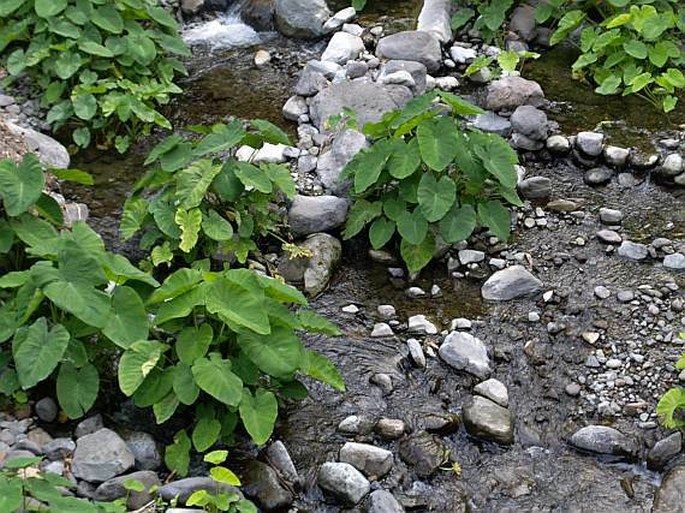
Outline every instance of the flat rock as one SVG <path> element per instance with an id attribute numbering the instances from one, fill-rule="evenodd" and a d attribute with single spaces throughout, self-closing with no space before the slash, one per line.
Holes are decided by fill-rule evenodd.
<path id="1" fill-rule="evenodd" d="M 673 253 L 664 257 L 663 263 L 665 268 L 676 270 L 685 270 L 685 254 L 681 253 Z"/>
<path id="2" fill-rule="evenodd" d="M 528 199 L 546 199 L 550 197 L 551 193 L 551 181 L 549 178 L 540 176 L 535 176 L 523 180 L 518 184 L 518 189 L 523 198 Z"/>
<path id="3" fill-rule="evenodd" d="M 607 208 L 600 208 L 599 213 L 600 219 L 602 223 L 609 224 L 619 224 L 623 219 L 623 214 L 620 210 Z"/>
<path id="4" fill-rule="evenodd" d="M 543 286 L 542 282 L 521 265 L 514 265 L 494 273 L 483 285 L 481 291 L 483 298 L 487 300 L 502 301 L 510 300 L 537 294 L 542 290 Z"/>
<path id="5" fill-rule="evenodd" d="M 390 472 L 394 464 L 394 460 L 392 452 L 369 444 L 348 442 L 340 449 L 339 460 L 342 462 L 349 463 L 368 477 L 379 478 Z"/>
<path id="6" fill-rule="evenodd" d="M 601 230 L 596 233 L 597 238 L 601 241 L 608 244 L 620 244 L 623 240 L 620 234 L 613 230 L 604 229 L 606 230 Z"/>
<path id="7" fill-rule="evenodd" d="M 148 470 L 144 470 L 121 476 L 103 482 L 95 491 L 95 500 L 110 502 L 122 498 L 127 498 L 126 503 L 129 510 L 136 510 L 143 507 L 153 499 L 156 493 L 151 491 L 152 488 L 161 486 L 161 481 L 156 473 Z M 125 483 L 130 480 L 135 481 L 143 485 L 144 491 L 131 491 L 127 490 Z"/>
<path id="8" fill-rule="evenodd" d="M 511 133 L 512 129 L 512 125 L 509 119 L 498 115 L 494 112 L 488 111 L 483 114 L 480 114 L 475 117 L 472 123 L 474 127 L 484 132 L 494 133 L 503 137 L 508 137 Z"/>
<path id="9" fill-rule="evenodd" d="M 637 452 L 637 444 L 633 440 L 614 428 L 604 426 L 592 425 L 581 428 L 572 435 L 569 441 L 572 446 L 578 449 L 591 452 L 616 456 L 633 457 Z"/>
<path id="10" fill-rule="evenodd" d="M 195 491 L 204 490 L 211 492 L 238 493 L 242 498 L 242 493 L 238 488 L 221 483 L 218 483 L 210 477 L 190 477 L 171 482 L 160 487 L 158 493 L 161 498 L 166 501 L 171 501 L 176 498 L 179 504 L 185 504 L 188 499 Z"/>
<path id="11" fill-rule="evenodd" d="M 467 432 L 473 436 L 486 440 L 504 444 L 512 444 L 514 440 L 514 430 L 513 419 L 510 411 L 494 402 L 484 397 L 474 396 L 464 409 L 463 418 Z"/>
<path id="12" fill-rule="evenodd" d="M 447 364 L 456 369 L 470 373 L 482 379 L 487 378 L 491 372 L 491 362 L 487 352 L 487 348 L 481 340 L 468 333 L 463 332 L 453 331 L 446 337 L 439 350 L 439 355 Z"/>
<path id="13" fill-rule="evenodd" d="M 318 483 L 321 488 L 348 504 L 355 505 L 361 501 L 370 491 L 370 483 L 358 470 L 348 463 L 340 462 L 327 462 L 322 465 L 318 474 Z"/>
<path id="14" fill-rule="evenodd" d="M 618 249 L 618 255 L 625 258 L 638 261 L 646 259 L 649 255 L 649 251 L 645 245 L 626 240 L 622 242 Z"/>
<path id="15" fill-rule="evenodd" d="M 93 483 L 106 481 L 123 473 L 135 465 L 135 457 L 124 441 L 116 432 L 104 428 L 92 434 L 86 435 L 78 439 L 72 462 L 72 471 L 75 477 Z"/>
<path id="16" fill-rule="evenodd" d="M 652 513 L 682 513 L 685 502 L 685 466 L 677 466 L 670 471 L 663 479 L 661 485 L 656 493 L 652 511 Z"/>
<path id="17" fill-rule="evenodd" d="M 436 71 L 440 68 L 442 57 L 441 49 L 439 40 L 432 33 L 417 31 L 403 31 L 381 38 L 378 42 L 376 49 L 376 55 L 381 59 L 393 60 L 392 59 L 420 62 L 425 65 L 428 71 L 432 73 Z"/>
<path id="18" fill-rule="evenodd" d="M 332 230 L 338 228 L 344 224 L 348 210 L 349 204 L 346 199 L 333 196 L 310 196 L 296 195 L 289 210 L 288 217 L 291 230 L 297 236 L 302 236 Z"/>

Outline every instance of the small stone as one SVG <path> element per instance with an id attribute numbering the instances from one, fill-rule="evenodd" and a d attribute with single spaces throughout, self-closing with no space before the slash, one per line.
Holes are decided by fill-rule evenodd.
<path id="1" fill-rule="evenodd" d="M 600 167 L 598 168 L 593 168 L 589 170 L 585 173 L 584 178 L 585 183 L 592 186 L 601 185 L 608 183 L 611 179 L 613 175 L 613 171 L 605 167 Z"/>
<path id="2" fill-rule="evenodd" d="M 512 444 L 514 440 L 514 428 L 512 415 L 509 410 L 484 397 L 474 396 L 464 409 L 464 414 L 463 419 L 467 432 L 473 436 L 503 444 Z"/>
<path id="3" fill-rule="evenodd" d="M 626 291 L 619 291 L 617 294 L 617 298 L 619 302 L 625 303 L 629 302 L 633 300 L 635 296 L 633 292 L 628 290 Z"/>
<path id="4" fill-rule="evenodd" d="M 449 454 L 449 450 L 439 438 L 425 431 L 420 431 L 405 438 L 400 444 L 399 451 L 401 459 L 408 465 L 412 467 L 415 473 L 421 478 L 428 478 L 436 472 L 447 458 Z"/>
<path id="5" fill-rule="evenodd" d="M 222 483 L 218 483 L 213 479 L 209 477 L 190 477 L 171 482 L 160 487 L 157 494 L 165 501 L 171 501 L 177 498 L 178 504 L 184 504 L 194 492 L 201 490 L 205 490 L 212 493 L 237 493 L 242 499 L 242 493 L 235 487 Z"/>
<path id="6" fill-rule="evenodd" d="M 492 378 L 478 384 L 474 388 L 474 393 L 475 393 L 493 401 L 494 402 L 503 407 L 508 407 L 509 400 L 507 387 L 497 379 Z"/>
<path id="7" fill-rule="evenodd" d="M 363 435 L 368 434 L 373 430 L 373 421 L 368 417 L 361 415 L 351 415 L 340 421 L 337 430 L 345 434 L 355 435 L 359 434 Z"/>
<path id="8" fill-rule="evenodd" d="M 49 423 L 54 421 L 56 419 L 59 412 L 59 408 L 53 398 L 49 397 L 46 397 L 41 399 L 35 404 L 34 409 L 36 415 L 41 421 Z"/>
<path id="9" fill-rule="evenodd" d="M 340 462 L 349 463 L 368 477 L 375 479 L 382 477 L 392 469 L 394 462 L 393 454 L 389 451 L 372 445 L 352 442 L 347 442 L 340 450 L 339 458 Z"/>
<path id="10" fill-rule="evenodd" d="M 580 394 L 581 388 L 579 384 L 575 383 L 569 383 L 565 388 L 565 390 L 566 394 L 572 397 L 576 397 Z"/>
<path id="11" fill-rule="evenodd" d="M 674 177 L 682 173 L 685 169 L 685 162 L 680 154 L 676 153 L 671 153 L 665 157 L 660 167 L 659 171 L 661 175 L 668 177 Z"/>
<path id="12" fill-rule="evenodd" d="M 465 371 L 482 379 L 487 378 L 491 372 L 491 363 L 487 353 L 487 348 L 481 340 L 467 333 L 463 332 L 453 331 L 446 337 L 439 350 L 440 357 L 449 365 L 455 369 Z"/>
<path id="13" fill-rule="evenodd" d="M 581 336 L 583 340 L 592 345 L 594 345 L 600 338 L 600 333 L 594 332 L 583 332 Z"/>
<path id="14" fill-rule="evenodd" d="M 393 305 L 380 305 L 377 307 L 377 311 L 381 318 L 386 319 L 393 319 L 396 315 L 396 311 Z"/>
<path id="15" fill-rule="evenodd" d="M 593 132 L 583 131 L 585 132 L 579 132 L 576 137 L 576 145 L 579 150 L 589 157 L 597 157 L 602 153 L 604 137 L 604 134 Z"/>
<path id="16" fill-rule="evenodd" d="M 622 367 L 624 363 L 619 359 L 613 358 L 606 361 L 605 366 L 610 369 L 618 369 Z"/>
<path id="17" fill-rule="evenodd" d="M 437 298 L 442 297 L 443 293 L 441 289 L 437 284 L 433 284 L 431 288 L 431 290 L 430 294 L 432 298 Z"/>
<path id="18" fill-rule="evenodd" d="M 534 276 L 524 267 L 520 265 L 514 265 L 500 271 L 495 272 L 485 283 L 482 287 L 481 292 L 484 299 L 489 300 L 504 301 L 527 296 L 539 293 L 542 289 L 543 285 L 541 281 Z"/>
<path id="19" fill-rule="evenodd" d="M 438 333 L 437 327 L 431 322 L 426 319 L 425 315 L 415 315 L 408 318 L 408 331 L 409 333 L 425 335 L 434 335 Z"/>
<path id="20" fill-rule="evenodd" d="M 520 182 L 518 186 L 519 191 L 525 199 L 546 199 L 550 197 L 551 193 L 551 180 L 546 177 L 535 176 L 526 179 Z"/>
<path id="21" fill-rule="evenodd" d="M 470 330 L 472 327 L 472 323 L 469 319 L 461 318 L 456 318 L 451 321 L 450 327 L 450 331 L 461 330 Z"/>
<path id="22" fill-rule="evenodd" d="M 290 484 L 297 484 L 300 480 L 297 470 L 285 445 L 279 440 L 271 444 L 266 451 L 267 462 Z"/>
<path id="23" fill-rule="evenodd" d="M 617 430 L 606 426 L 591 425 L 581 428 L 572 435 L 570 439 L 570 444 L 578 449 L 603 454 L 633 457 L 637 452 L 637 444 L 625 435 Z"/>
<path id="24" fill-rule="evenodd" d="M 402 437 L 406 431 L 407 428 L 405 422 L 399 419 L 381 418 L 376 424 L 374 429 L 382 438 L 392 440 L 398 439 Z"/>
<path id="25" fill-rule="evenodd" d="M 279 475 L 272 467 L 259 461 L 252 461 L 248 466 L 242 485 L 245 493 L 254 498 L 257 504 L 265 511 L 280 511 L 288 507 L 292 502 L 294 498 L 293 493 L 281 484 Z"/>
<path id="26" fill-rule="evenodd" d="M 594 292 L 595 296 L 598 298 L 603 300 L 608 298 L 612 295 L 608 288 L 605 287 L 600 285 L 600 286 L 595 287 Z"/>
<path id="27" fill-rule="evenodd" d="M 537 312 L 529 312 L 527 317 L 529 322 L 534 322 L 532 323 L 539 322 L 541 318 L 539 313 Z"/>
<path id="28" fill-rule="evenodd" d="M 69 438 L 57 438 L 43 446 L 43 452 L 48 459 L 53 461 L 58 460 L 62 460 L 70 458 L 76 448 L 74 441 Z"/>
<path id="29" fill-rule="evenodd" d="M 371 335 L 372 338 L 376 338 L 387 337 L 393 336 L 394 334 L 391 327 L 386 323 L 376 323 L 373 328 Z"/>
<path id="30" fill-rule="evenodd" d="M 82 421 L 76 426 L 74 434 L 75 438 L 80 438 L 86 435 L 91 434 L 103 428 L 104 426 L 101 414 L 97 414 Z"/>
<path id="31" fill-rule="evenodd" d="M 410 287 L 405 291 L 406 296 L 410 298 L 411 299 L 416 299 L 424 297 L 426 297 L 426 292 L 422 289 L 420 287 L 416 287 L 414 286 L 415 287 Z"/>
<path id="32" fill-rule="evenodd" d="M 599 240 L 607 244 L 620 244 L 623 240 L 620 234 L 619 235 L 616 231 L 604 229 L 597 232 L 596 235 Z"/>
<path id="33" fill-rule="evenodd" d="M 411 357 L 414 363 L 420 368 L 425 368 L 426 364 L 426 358 L 420 343 L 419 341 L 413 338 L 407 339 L 407 346 Z"/>
<path id="34" fill-rule="evenodd" d="M 485 261 L 485 252 L 465 249 L 458 252 L 458 258 L 462 265 L 467 265 L 473 263 L 477 263 Z"/>
<path id="35" fill-rule="evenodd" d="M 607 208 L 600 208 L 599 213 L 600 219 L 602 223 L 609 224 L 618 224 L 622 222 L 623 218 L 623 213 L 619 210 Z"/>
<path id="36" fill-rule="evenodd" d="M 685 270 L 685 254 L 681 253 L 673 253 L 664 257 L 663 264 L 665 268 L 676 270 Z"/>
<path id="37" fill-rule="evenodd" d="M 618 255 L 622 257 L 637 261 L 646 259 L 649 254 L 648 250 L 645 245 L 628 241 L 623 241 L 618 250 Z"/>
<path id="38" fill-rule="evenodd" d="M 546 146 L 548 150 L 552 153 L 559 155 L 565 154 L 569 152 L 571 148 L 571 144 L 568 138 L 560 135 L 553 135 L 548 138 L 546 142 Z"/>
<path id="39" fill-rule="evenodd" d="M 607 163 L 612 166 L 616 168 L 621 168 L 625 166 L 629 156 L 629 150 L 624 148 L 609 145 L 604 148 L 604 158 Z"/>
<path id="40" fill-rule="evenodd" d="M 682 433 L 676 432 L 657 442 L 648 453 L 647 458 L 647 465 L 650 470 L 660 471 L 664 468 L 668 461 L 679 454 L 682 449 Z"/>
<path id="41" fill-rule="evenodd" d="M 557 199 L 551 201 L 547 204 L 547 208 L 552 211 L 564 213 L 572 212 L 578 210 L 579 204 L 573 201 L 568 200 L 564 199 Z"/>
<path id="42" fill-rule="evenodd" d="M 402 507 L 391 493 L 385 490 L 377 490 L 371 493 L 369 504 L 368 513 L 404 513 L 404 508 Z"/>
<path id="43" fill-rule="evenodd" d="M 162 465 L 162 458 L 158 448 L 157 443 L 151 434 L 140 431 L 135 431 L 124 436 L 124 440 L 134 456 L 136 468 L 140 470 L 154 470 L 158 468 Z"/>
<path id="44" fill-rule="evenodd" d="M 359 312 L 360 310 L 356 305 L 352 304 L 351 304 L 341 308 L 342 312 L 351 314 L 355 314 Z"/>
<path id="45" fill-rule="evenodd" d="M 321 488 L 334 495 L 341 500 L 349 504 L 354 505 L 360 502 L 370 491 L 370 483 L 361 473 L 350 464 L 342 462 L 327 462 L 322 465 L 318 474 L 318 483 Z"/>
<path id="46" fill-rule="evenodd" d="M 261 49 L 255 53 L 254 59 L 254 63 L 258 69 L 259 68 L 263 67 L 271 61 L 271 56 L 269 52 L 265 50 Z"/>

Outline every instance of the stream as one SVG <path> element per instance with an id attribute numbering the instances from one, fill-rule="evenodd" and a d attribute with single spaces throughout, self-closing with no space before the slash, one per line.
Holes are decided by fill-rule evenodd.
<path id="1" fill-rule="evenodd" d="M 556 294 L 551 301 L 529 299 L 491 305 L 481 300 L 481 279 L 450 277 L 444 261 L 438 261 L 413 282 L 389 279 L 387 266 L 370 261 L 366 245 L 358 240 L 344 245 L 343 261 L 327 291 L 311 303 L 316 309 L 340 326 L 344 333 L 340 338 L 307 337 L 308 346 L 329 356 L 345 377 L 347 391 L 340 394 L 316 383 L 308 383 L 312 396 L 283 410 L 275 436 L 286 444 L 304 483 L 295 505 L 297 512 L 341 512 L 337 503 L 328 502 L 316 485 L 316 471 L 323 462 L 337 460 L 337 450 L 351 438 L 340 433 L 337 424 L 352 414 L 375 421 L 381 418 L 403 419 L 411 437 L 426 429 L 440 434 L 436 443 L 421 443 L 420 451 L 444 454 L 443 469 L 430 478 L 419 477 L 399 455 L 401 441 L 380 440 L 371 432 L 359 434 L 353 439 L 382 446 L 395 454 L 395 467 L 382 481 L 382 488 L 391 490 L 407 510 L 449 512 L 645 513 L 651 510 L 653 495 L 662 478 L 639 463 L 607 460 L 574 452 L 565 442 L 572 432 L 593 420 L 597 405 L 564 392 L 566 385 L 581 378 L 597 379 L 585 366 L 588 348 L 579 341 L 579 333 L 602 321 L 619 354 L 640 329 L 650 338 L 670 327 L 641 316 L 645 306 L 596 301 L 592 291 L 599 284 L 615 290 L 661 287 L 673 278 L 660 266 L 628 263 L 603 250 L 593 235 L 600 228 L 595 214 L 601 206 L 620 207 L 626 217 L 626 231 L 636 242 L 662 236 L 681 241 L 685 238 L 685 207 L 683 200 L 646 178 L 632 188 L 613 182 L 598 192 L 583 184 L 583 173 L 568 158 L 551 162 L 542 159 L 525 162 L 532 174 L 552 178 L 555 197 L 572 198 L 581 204 L 586 216 L 550 215 L 551 229 L 522 230 L 509 245 L 508 256 L 529 255 L 535 263 L 535 274 Z M 295 135 L 295 124 L 283 120 L 281 112 L 303 63 L 320 55 L 326 42 L 297 42 L 272 33 L 257 33 L 240 23 L 233 12 L 188 31 L 189 38 L 212 31 L 209 43 L 195 49 L 183 87 L 187 92 L 171 104 L 167 113 L 175 126 L 219 122 L 231 116 L 266 118 Z M 478 380 L 452 370 L 437 358 L 429 358 L 425 370 L 412 365 L 406 347 L 406 320 L 423 313 L 443 331 L 455 317 L 472 320 L 472 333 L 494 347 L 495 377 L 507 385 L 516 427 L 516 443 L 508 448 L 470 438 L 458 420 L 464 401 Z M 557 74 L 559 62 L 565 66 L 570 54 L 553 52 L 525 68 L 530 77 L 539 80 L 556 106 L 550 113 L 566 134 L 590 128 L 609 118 L 619 127 L 611 142 L 634 146 L 657 138 L 653 131 L 664 129 L 661 116 L 627 115 L 622 102 L 591 102 L 592 92 L 568 82 L 568 75 Z M 71 165 L 94 174 L 96 187 L 65 187 L 65 192 L 90 206 L 90 223 L 114 249 L 131 250 L 117 242 L 117 223 L 123 201 L 141 172 L 148 146 L 140 145 L 123 157 L 114 154 L 82 152 Z M 364 26 L 381 23 L 391 32 L 409 28 L 418 13 L 419 1 L 374 1 L 358 22 Z M 390 303 L 397 309 L 398 337 L 370 339 L 371 326 L 378 321 L 377 306 Z M 634 419 L 620 414 L 611 425 L 643 441 L 659 439 L 660 428 L 638 429 Z M 434 284 L 442 290 L 442 297 L 408 299 L 404 291 L 411 285 L 430 290 Z M 645 349 L 658 365 L 667 363 L 681 348 L 659 349 L 656 345 Z M 252 64 L 255 49 L 265 49 L 272 55 L 272 62 L 260 70 Z M 638 398 L 639 390 L 625 391 L 626 401 L 649 400 L 651 410 L 661 388 Z M 390 389 L 369 383 L 378 373 L 391 377 Z M 439 346 L 440 335 L 425 338 L 423 346 Z M 343 313 L 342 308 L 353 303 L 361 310 L 355 314 Z M 565 329 L 551 334 L 547 323 L 562 323 Z M 682 107 L 671 120 L 675 124 L 684 122 Z M 542 322 L 529 322 L 530 312 L 540 313 Z M 649 376 L 654 382 L 664 381 L 656 369 Z M 475 248 L 490 251 L 488 244 L 480 239 Z M 685 282 L 681 273 L 675 280 L 682 292 Z M 581 246 L 571 242 L 581 236 L 589 242 Z M 333 10 L 347 4 L 342 0 L 330 3 Z M 449 468 L 458 461 L 460 476 Z M 626 125 L 645 127 L 639 130 L 625 130 Z"/>

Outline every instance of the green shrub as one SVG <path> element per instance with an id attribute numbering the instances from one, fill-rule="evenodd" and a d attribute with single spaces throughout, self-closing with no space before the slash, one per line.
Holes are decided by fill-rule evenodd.
<path id="1" fill-rule="evenodd" d="M 471 21 L 475 19 L 473 28 L 478 31 L 487 43 L 492 43 L 498 35 L 501 35 L 501 31 L 506 21 L 507 15 L 516 2 L 513 0 L 471 0 L 466 2 L 467 4 L 476 7 L 476 9 L 469 7 L 462 7 L 456 11 L 451 20 L 451 25 L 454 30 L 458 30 Z"/>
<path id="2" fill-rule="evenodd" d="M 685 74 L 681 71 L 685 63 L 685 51 L 682 45 L 685 28 L 685 8 L 680 0 L 608 0 L 604 3 L 593 0 L 547 0 L 536 7 L 535 17 L 538 24 L 548 24 L 555 29 L 550 41 L 553 46 L 567 40 L 579 29 L 581 54 L 571 67 L 575 78 L 590 80 L 597 85 L 595 91 L 601 95 L 637 94 L 665 112 L 670 112 L 676 107 L 679 95 L 685 90 Z M 479 31 L 486 42 L 492 42 L 503 30 L 509 10 L 517 3 L 512 0 L 471 0 L 470 4 L 477 8 L 465 7 L 458 10 L 452 18 L 452 28 L 458 29 L 475 19 L 474 28 Z M 468 74 L 492 63 L 494 58 L 482 57 L 469 68 Z M 505 64 L 515 69 L 514 56 L 505 56 Z M 496 61 L 505 69 L 501 56 Z"/>
<path id="3" fill-rule="evenodd" d="M 135 187 L 133 195 L 126 202 L 120 228 L 121 237 L 126 241 L 142 230 L 141 247 L 151 251 L 151 262 L 153 266 L 168 264 L 181 257 L 188 263 L 209 257 L 235 257 L 239 263 L 244 263 L 250 251 L 257 251 L 257 239 L 268 235 L 280 237 L 284 232 L 284 215 L 276 205 L 286 197 L 291 198 L 295 193 L 296 188 L 287 166 L 274 164 L 255 164 L 239 161 L 232 155 L 235 149 L 246 143 L 257 149 L 265 142 L 290 144 L 287 135 L 270 123 L 260 120 L 245 123 L 236 120 L 228 124 L 218 124 L 208 129 L 200 129 L 204 134 L 203 138 L 187 139 L 175 134 L 165 139 L 152 150 L 145 164 L 155 164 Z"/>
<path id="4" fill-rule="evenodd" d="M 656 412 L 658 416 L 662 421 L 665 427 L 670 428 L 681 428 L 685 427 L 685 388 L 677 386 L 666 392 L 660 399 L 657 405 Z M 676 368 L 681 370 L 685 369 L 685 354 L 676 362 Z M 685 333 L 681 333 L 679 337 L 685 341 Z"/>
<path id="5" fill-rule="evenodd" d="M 410 271 L 417 272 L 428 264 L 437 250 L 439 241 L 450 244 L 465 240 L 479 224 L 487 227 L 503 241 L 508 237 L 510 229 L 510 213 L 501 200 L 517 205 L 521 204 L 516 192 L 517 176 L 514 166 L 518 157 L 503 138 L 465 127 L 465 116 L 483 113 L 480 109 L 449 93 L 428 93 L 411 101 L 403 109 L 385 115 L 380 123 L 364 126 L 364 132 L 374 141 L 370 149 L 361 152 L 346 166 L 345 173 L 353 182 L 353 202 L 343 235 L 349 240 L 370 223 L 369 238 L 373 248 L 379 249 L 391 242 L 395 233 L 399 234 L 401 255 Z"/>
<path id="6" fill-rule="evenodd" d="M 190 53 L 178 33 L 178 23 L 154 0 L 4 0 L 0 6 L 0 62 L 13 78 L 25 71 L 31 76 L 40 96 L 42 105 L 49 108 L 47 120 L 55 130 L 66 124 L 72 129 L 73 140 L 79 147 L 87 147 L 92 141 L 109 146 L 113 144 L 121 153 L 142 134 L 147 135 L 153 125 L 170 128 L 170 123 L 159 111 L 159 106 L 168 103 L 170 96 L 182 91 L 173 81 L 178 73 L 185 74 L 184 66 L 171 55 L 186 56 Z"/>

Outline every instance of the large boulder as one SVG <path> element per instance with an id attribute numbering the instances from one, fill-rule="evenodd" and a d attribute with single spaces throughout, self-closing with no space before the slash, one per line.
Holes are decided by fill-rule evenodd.
<path id="1" fill-rule="evenodd" d="M 422 9 L 420 11 L 417 23 L 417 30 L 427 32 L 432 34 L 442 43 L 447 43 L 452 39 L 451 20 L 450 11 L 452 7 L 452 0 L 424 0 Z"/>
<path id="2" fill-rule="evenodd" d="M 5 123 L 10 132 L 19 137 L 23 138 L 25 145 L 29 151 L 35 153 L 43 164 L 49 167 L 65 169 L 69 167 L 70 161 L 70 157 L 66 148 L 60 143 L 54 139 L 46 135 L 29 128 L 21 127 L 5 119 Z"/>
<path id="3" fill-rule="evenodd" d="M 331 13 L 325 1 L 326 0 L 276 0 L 274 8 L 274 17 L 276 28 L 286 36 L 305 39 L 313 39 L 321 37 L 324 33 L 323 26 Z"/>
<path id="4" fill-rule="evenodd" d="M 489 300 L 502 301 L 514 299 L 535 294 L 541 291 L 543 287 L 542 282 L 521 265 L 514 265 L 493 274 L 484 284 L 481 291 L 484 299 Z"/>
<path id="5" fill-rule="evenodd" d="M 271 31 L 274 27 L 274 0 L 246 0 L 246 1 L 241 10 L 241 17 L 243 21 L 259 31 Z"/>
<path id="6" fill-rule="evenodd" d="M 342 113 L 344 108 L 348 108 L 355 112 L 357 121 L 360 127 L 370 122 L 378 122 L 385 113 L 401 107 L 414 97 L 408 88 L 401 86 L 385 86 L 362 79 L 338 83 L 324 88 L 310 101 L 310 117 L 317 128 L 322 129 L 325 121 L 334 115 Z"/>
<path id="7" fill-rule="evenodd" d="M 308 196 L 296 195 L 288 214 L 290 227 L 293 233 L 297 236 L 301 236 L 319 232 L 323 232 L 340 227 L 344 223 L 348 209 L 348 200 L 332 196 L 318 196 L 314 197 Z"/>
<path id="8" fill-rule="evenodd" d="M 420 62 L 426 66 L 428 72 L 435 72 L 440 68 L 442 56 L 441 48 L 439 40 L 432 33 L 417 31 L 404 31 L 381 38 L 378 42 L 376 49 L 376 54 L 379 58 L 391 60 L 391 59 L 412 61 Z"/>
<path id="9" fill-rule="evenodd" d="M 512 110 L 524 104 L 531 105 L 538 107 L 542 105 L 544 101 L 544 94 L 542 89 L 538 83 L 533 81 L 516 76 L 507 76 L 491 83 L 488 87 L 486 101 L 486 109 L 495 111 L 506 110 Z"/>
<path id="10" fill-rule="evenodd" d="M 321 61 L 334 62 L 341 65 L 345 64 L 350 60 L 356 60 L 360 54 L 364 49 L 364 43 L 361 37 L 344 32 L 338 32 L 334 34 L 325 50 L 321 56 Z"/>
<path id="11" fill-rule="evenodd" d="M 93 483 L 106 481 L 123 473 L 134 466 L 135 457 L 122 438 L 116 432 L 103 428 L 91 434 L 82 437 L 78 439 L 72 462 L 72 471 L 75 477 Z"/>
<path id="12" fill-rule="evenodd" d="M 322 153 L 318 159 L 316 172 L 324 186 L 329 189 L 335 194 L 340 196 L 345 195 L 349 187 L 349 180 L 342 180 L 340 175 L 345 167 L 359 151 L 370 146 L 364 135 L 358 131 L 353 129 L 346 129 L 335 138 L 329 151 Z"/>

